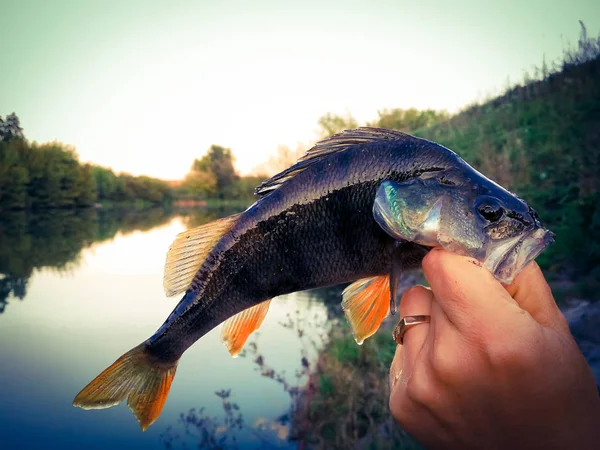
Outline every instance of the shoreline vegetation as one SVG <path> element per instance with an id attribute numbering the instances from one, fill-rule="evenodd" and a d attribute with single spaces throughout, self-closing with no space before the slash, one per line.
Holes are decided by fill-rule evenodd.
<path id="1" fill-rule="evenodd" d="M 592 302 L 599 300 L 600 279 L 600 130 L 600 38 L 590 39 L 583 24 L 577 49 L 566 50 L 563 62 L 550 69 L 544 64 L 531 78 L 526 76 L 523 85 L 512 87 L 500 96 L 480 105 L 473 105 L 446 120 L 411 131 L 415 135 L 437 142 L 454 150 L 474 166 L 493 179 L 527 199 L 537 210 L 544 223 L 557 234 L 556 242 L 537 259 L 548 277 L 558 304 L 569 311 L 586 299 Z M 350 332 L 344 329 L 344 322 L 332 329 L 304 393 L 311 400 L 295 419 L 296 423 L 308 422 L 312 426 L 303 432 L 313 448 L 355 448 L 358 441 L 360 448 L 385 449 L 389 448 L 416 449 L 421 447 L 393 423 L 388 411 L 387 400 L 389 396 L 388 373 L 396 346 L 389 334 L 398 317 L 387 318 L 380 331 L 361 346 L 356 346 Z M 580 345 L 592 340 L 589 330 L 577 338 Z M 569 319 L 570 326 L 585 329 L 585 321 Z M 582 349 L 588 360 L 593 353 L 593 345 Z M 597 377 L 600 372 L 597 364 L 593 366 Z"/>

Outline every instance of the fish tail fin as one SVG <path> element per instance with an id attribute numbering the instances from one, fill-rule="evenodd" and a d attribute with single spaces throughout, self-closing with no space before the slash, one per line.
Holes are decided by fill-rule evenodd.
<path id="1" fill-rule="evenodd" d="M 102 409 L 117 405 L 127 398 L 129 407 L 138 420 L 143 432 L 159 417 L 169 392 L 170 387 L 176 371 L 178 360 L 171 362 L 166 362 L 158 360 L 149 353 L 146 344 L 141 344 L 123 355 L 87 385 L 73 400 L 73 405 L 85 409 Z"/>

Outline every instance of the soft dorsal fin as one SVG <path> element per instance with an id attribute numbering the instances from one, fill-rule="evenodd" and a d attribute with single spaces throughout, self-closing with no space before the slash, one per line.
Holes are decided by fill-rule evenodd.
<path id="1" fill-rule="evenodd" d="M 390 279 L 389 274 L 375 277 L 358 280 L 347 287 L 343 292 L 342 309 L 343 309 L 356 341 L 360 346 L 364 340 L 375 333 L 390 310 Z"/>
<path id="2" fill-rule="evenodd" d="M 196 228 L 191 229 L 178 234 L 175 240 L 168 250 L 164 272 L 163 285 L 167 296 L 172 296 L 187 290 L 197 272 L 209 253 L 223 235 L 230 231 L 240 214 L 223 218 Z"/>
<path id="3" fill-rule="evenodd" d="M 249 308 L 229 318 L 224 324 L 221 335 L 221 339 L 223 343 L 229 350 L 231 356 L 236 357 L 240 352 L 249 336 L 260 327 L 266 315 L 270 305 L 271 300 L 268 300 Z"/>
<path id="4" fill-rule="evenodd" d="M 295 164 L 261 183 L 255 190 L 256 195 L 263 196 L 271 192 L 296 175 L 328 156 L 345 150 L 352 146 L 368 144 L 381 141 L 400 140 L 413 140 L 418 139 L 407 134 L 393 130 L 378 128 L 366 127 L 362 127 L 357 129 L 343 131 L 317 143 L 302 157 Z"/>

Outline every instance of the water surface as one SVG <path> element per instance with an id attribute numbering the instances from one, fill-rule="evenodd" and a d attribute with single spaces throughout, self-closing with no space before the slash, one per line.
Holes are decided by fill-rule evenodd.
<path id="1" fill-rule="evenodd" d="M 233 360 L 219 340 L 220 327 L 211 331 L 184 354 L 160 419 L 144 433 L 124 404 L 105 410 L 85 411 L 70 405 L 75 394 L 118 357 L 154 333 L 180 299 L 164 297 L 162 285 L 163 262 L 168 247 L 179 232 L 236 212 L 231 210 L 183 212 L 156 210 L 141 212 L 53 211 L 44 214 L 2 213 L 0 220 L 0 385 L 0 449 L 44 449 L 51 447 L 71 449 L 192 448 L 301 448 L 291 420 L 317 356 L 326 341 L 331 320 L 339 315 L 340 289 L 323 289 L 275 298 L 261 329 L 251 337 L 240 357 Z M 587 304 L 566 312 L 577 340 L 600 382 L 597 331 Z"/>
<path id="2" fill-rule="evenodd" d="M 189 349 L 181 360 L 170 394 L 160 419 L 143 434 L 125 405 L 103 410 L 86 411 L 72 407 L 71 402 L 76 393 L 119 356 L 151 335 L 163 322 L 180 298 L 165 298 L 162 286 L 164 256 L 175 235 L 190 226 L 196 226 L 232 212 L 221 211 L 183 216 L 159 210 L 143 213 L 69 212 L 59 211 L 41 215 L 3 214 L 0 229 L 0 320 L 0 432 L 3 448 L 70 448 L 103 449 L 142 448 L 146 449 L 196 447 L 204 439 L 216 437 L 244 447 L 294 448 L 298 445 L 291 440 L 289 414 L 298 387 L 306 384 L 306 374 L 325 338 L 328 311 L 319 292 L 301 293 L 280 297 L 273 301 L 263 327 L 251 337 L 241 358 L 232 359 L 219 339 L 219 329 L 214 330 Z"/>

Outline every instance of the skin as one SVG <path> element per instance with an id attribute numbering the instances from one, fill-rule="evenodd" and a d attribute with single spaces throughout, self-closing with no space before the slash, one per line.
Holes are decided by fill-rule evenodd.
<path id="1" fill-rule="evenodd" d="M 398 346 L 390 371 L 390 408 L 394 417 L 401 426 L 427 448 L 462 449 L 534 449 L 597 448 L 600 441 L 600 400 L 593 375 L 569 331 L 568 324 L 556 305 L 549 287 L 535 261 L 526 266 L 511 285 L 504 287 L 476 261 L 435 248 L 423 260 L 424 273 L 431 287 L 416 286 L 405 292 L 400 305 L 401 316 L 431 314 L 431 323 L 411 327 L 405 334 L 403 344 Z"/>

